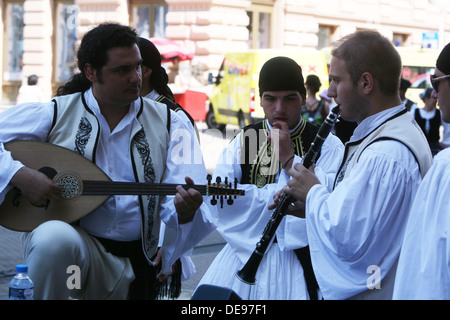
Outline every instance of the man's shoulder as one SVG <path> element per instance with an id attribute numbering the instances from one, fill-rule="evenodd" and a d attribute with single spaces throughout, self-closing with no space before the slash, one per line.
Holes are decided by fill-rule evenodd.
<path id="1" fill-rule="evenodd" d="M 245 132 L 251 129 L 262 129 L 264 128 L 264 124 L 266 120 L 262 120 L 248 125 L 242 128 L 243 131 Z"/>

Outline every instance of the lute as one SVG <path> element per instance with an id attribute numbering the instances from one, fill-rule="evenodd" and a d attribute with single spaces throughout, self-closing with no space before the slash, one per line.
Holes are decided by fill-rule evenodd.
<path id="1" fill-rule="evenodd" d="M 236 189 L 236 182 L 233 188 L 231 183 L 225 180 L 223 185 L 219 178 L 215 183 L 211 183 L 211 176 L 208 176 L 206 185 L 197 185 L 126 182 L 113 182 L 97 165 L 75 152 L 59 146 L 47 143 L 34 141 L 16 141 L 4 144 L 5 149 L 11 152 L 13 158 L 28 167 L 43 172 L 55 182 L 60 184 L 62 194 L 60 200 L 56 202 L 51 202 L 45 207 L 37 207 L 21 196 L 20 190 L 13 188 L 7 193 L 3 202 L 0 206 L 0 224 L 6 228 L 17 231 L 31 231 L 42 223 L 51 220 L 60 220 L 71 223 L 83 217 L 97 208 L 113 195 L 173 195 L 177 193 L 176 186 L 181 185 L 186 189 L 191 188 L 199 191 L 203 195 L 212 197 L 211 203 L 215 205 L 219 201 L 222 206 L 225 197 L 227 200 L 227 204 L 231 205 L 236 196 L 244 195 L 246 191 Z"/>

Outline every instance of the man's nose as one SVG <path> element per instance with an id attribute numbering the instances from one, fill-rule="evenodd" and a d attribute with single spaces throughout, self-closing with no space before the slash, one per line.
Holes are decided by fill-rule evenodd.
<path id="1" fill-rule="evenodd" d="M 278 111 L 282 111 L 286 108 L 285 107 L 283 99 L 277 99 L 275 103 L 275 110 Z"/>
<path id="2" fill-rule="evenodd" d="M 335 86 L 332 81 L 331 82 L 327 91 L 327 96 L 331 98 L 335 98 L 336 96 L 336 90 Z"/>
<path id="3" fill-rule="evenodd" d="M 141 69 L 140 67 L 136 69 L 132 72 L 132 76 L 130 80 L 132 83 L 139 82 L 142 80 L 142 74 Z"/>
<path id="4" fill-rule="evenodd" d="M 431 93 L 432 98 L 437 99 L 438 99 L 438 94 L 434 88 L 432 91 L 432 95 Z"/>

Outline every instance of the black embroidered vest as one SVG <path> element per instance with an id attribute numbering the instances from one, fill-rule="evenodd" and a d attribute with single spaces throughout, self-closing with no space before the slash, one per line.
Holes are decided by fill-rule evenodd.
<path id="1" fill-rule="evenodd" d="M 241 137 L 241 163 L 242 175 L 241 184 L 252 184 L 256 185 L 260 188 L 268 184 L 275 182 L 275 178 L 282 164 L 277 161 L 267 140 L 269 129 L 266 121 L 262 121 L 255 124 L 247 126 L 243 129 Z M 303 121 L 291 135 L 291 142 L 295 154 L 302 157 L 308 150 L 318 131 L 319 126 Z"/>

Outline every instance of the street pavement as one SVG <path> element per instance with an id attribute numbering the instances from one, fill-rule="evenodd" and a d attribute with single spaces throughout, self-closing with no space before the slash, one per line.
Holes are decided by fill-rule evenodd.
<path id="1" fill-rule="evenodd" d="M 8 286 L 10 279 L 15 275 L 15 265 L 24 262 L 21 240 L 22 233 L 9 230 L 0 226 L 0 300 L 8 300 Z M 222 249 L 225 243 L 222 237 L 215 230 L 194 248 L 193 253 L 191 257 L 196 267 L 196 273 L 188 280 L 182 283 L 182 293 L 179 299 L 184 300 L 190 299 L 198 283 L 219 251 Z M 200 141 L 208 173 L 212 173 L 217 159 L 222 149 L 233 135 L 237 127 L 230 126 L 224 136 L 217 131 L 213 131 L 207 130 L 206 124 L 202 122 L 197 122 L 197 126 L 199 130 Z M 3 110 L 0 106 L 0 112 Z"/>

